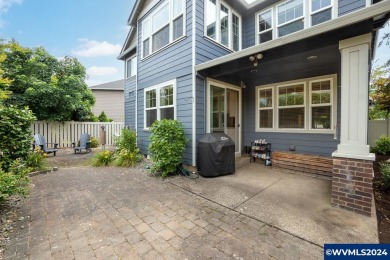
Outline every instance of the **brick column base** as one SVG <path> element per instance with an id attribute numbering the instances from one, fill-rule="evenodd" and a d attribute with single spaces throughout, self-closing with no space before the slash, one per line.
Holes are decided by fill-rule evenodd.
<path id="1" fill-rule="evenodd" d="M 373 188 L 372 186 L 374 173 L 373 170 L 373 161 L 367 160 L 352 159 L 346 158 L 333 157 L 333 166 L 332 189 L 332 205 L 341 208 L 361 214 L 368 216 L 371 216 L 371 212 L 373 200 Z"/>

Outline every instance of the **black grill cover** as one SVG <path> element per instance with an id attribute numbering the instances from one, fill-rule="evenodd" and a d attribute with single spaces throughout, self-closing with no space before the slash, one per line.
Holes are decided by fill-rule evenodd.
<path id="1" fill-rule="evenodd" d="M 231 138 L 227 135 L 223 133 L 210 133 L 205 135 L 198 141 L 198 156 L 197 169 L 200 174 L 205 177 L 214 177 L 229 174 L 235 172 L 235 144 Z"/>

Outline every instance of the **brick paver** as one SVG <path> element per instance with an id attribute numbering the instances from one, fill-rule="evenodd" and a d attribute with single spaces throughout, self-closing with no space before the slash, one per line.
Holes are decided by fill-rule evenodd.
<path id="1" fill-rule="evenodd" d="M 22 205 L 22 211 L 26 218 L 25 227 L 17 233 L 5 252 L 6 259 L 157 259 L 318 259 L 323 258 L 323 249 L 315 245 L 272 227 L 234 210 L 222 206 L 186 191 L 172 184 L 168 181 L 153 177 L 138 169 L 108 168 L 65 168 L 53 173 L 32 177 L 33 185 L 30 196 Z"/>

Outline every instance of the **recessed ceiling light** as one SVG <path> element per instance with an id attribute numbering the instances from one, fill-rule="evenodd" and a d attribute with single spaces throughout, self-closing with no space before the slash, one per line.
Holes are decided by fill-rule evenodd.
<path id="1" fill-rule="evenodd" d="M 251 73 L 254 73 L 259 71 L 257 69 L 253 69 L 252 71 L 251 69 Z"/>
<path id="2" fill-rule="evenodd" d="M 311 61 L 317 59 L 317 56 L 314 55 L 312 56 L 307 57 L 307 60 Z"/>

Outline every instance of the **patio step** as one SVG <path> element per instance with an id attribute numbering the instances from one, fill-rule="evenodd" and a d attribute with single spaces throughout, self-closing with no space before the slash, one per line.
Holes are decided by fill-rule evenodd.
<path id="1" fill-rule="evenodd" d="M 280 152 L 276 151 L 272 153 L 272 166 L 297 171 L 306 173 L 332 177 L 333 165 L 333 159 L 330 157 L 317 156 L 315 155 L 299 154 L 287 152 Z"/>

